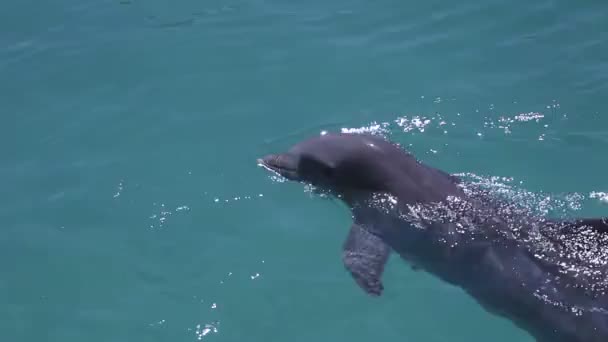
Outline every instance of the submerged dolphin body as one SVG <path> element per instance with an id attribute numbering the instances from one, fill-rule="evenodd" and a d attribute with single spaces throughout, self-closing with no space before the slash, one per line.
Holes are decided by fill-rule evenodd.
<path id="1" fill-rule="evenodd" d="M 528 332 L 539 342 L 608 342 L 608 220 L 599 218 L 568 221 L 551 220 L 524 213 L 482 191 L 468 190 L 463 181 L 454 176 L 421 163 L 397 145 L 379 137 L 360 134 L 327 134 L 300 142 L 284 153 L 267 155 L 257 161 L 260 165 L 290 180 L 310 184 L 339 198 L 351 211 L 353 222 L 343 246 L 342 261 L 355 281 L 367 294 L 380 296 L 384 288 L 381 279 L 384 267 L 393 250 L 405 260 L 447 282 L 463 289 L 488 311 L 506 318 Z"/>

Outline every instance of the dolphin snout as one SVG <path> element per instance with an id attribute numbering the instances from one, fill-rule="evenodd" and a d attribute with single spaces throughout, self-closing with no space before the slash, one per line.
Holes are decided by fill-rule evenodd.
<path id="1" fill-rule="evenodd" d="M 293 179 L 297 177 L 297 160 L 292 156 L 288 154 L 270 154 L 257 159 L 257 163 L 261 166 L 280 175 L 289 179 Z"/>
<path id="2" fill-rule="evenodd" d="M 257 159 L 257 163 L 262 166 L 265 166 L 271 168 L 280 167 L 280 155 L 276 154 L 269 154 Z"/>

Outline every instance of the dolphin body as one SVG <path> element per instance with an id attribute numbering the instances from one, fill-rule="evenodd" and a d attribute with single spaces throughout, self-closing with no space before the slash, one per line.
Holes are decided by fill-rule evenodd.
<path id="1" fill-rule="evenodd" d="M 577 219 L 570 221 L 552 220 L 516 211 L 511 205 L 480 191 L 468 191 L 462 179 L 424 164 L 392 142 L 373 135 L 331 133 L 300 142 L 284 153 L 267 155 L 257 160 L 260 165 L 290 180 L 313 185 L 339 199 L 350 209 L 353 222 L 342 248 L 342 258 L 344 265 L 360 288 L 373 297 L 383 293 L 382 273 L 391 252 L 395 252 L 417 269 L 421 269 L 467 292 L 487 311 L 510 320 L 540 342 L 608 342 L 608 221 L 604 218 Z"/>

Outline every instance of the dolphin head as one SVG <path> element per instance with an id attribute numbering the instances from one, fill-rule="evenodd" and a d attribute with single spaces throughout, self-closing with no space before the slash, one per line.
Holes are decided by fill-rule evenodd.
<path id="1" fill-rule="evenodd" d="M 385 191 L 387 187 L 387 182 L 390 178 L 390 168 L 387 164 L 392 154 L 403 153 L 403 151 L 397 152 L 398 147 L 381 138 L 369 135 L 342 133 L 344 134 L 325 134 L 297 143 L 284 153 L 270 154 L 258 159 L 258 164 L 292 181 L 307 183 L 319 188 L 340 194 L 355 191 Z"/>

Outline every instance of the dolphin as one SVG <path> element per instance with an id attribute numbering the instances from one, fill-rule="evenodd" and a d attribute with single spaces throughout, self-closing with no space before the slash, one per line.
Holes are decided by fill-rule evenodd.
<path id="1" fill-rule="evenodd" d="M 426 165 L 396 143 L 375 135 L 355 133 L 328 133 L 299 142 L 285 152 L 266 155 L 256 160 L 259 165 L 291 181 L 308 184 L 340 201 L 350 210 L 352 224 L 342 247 L 342 262 L 359 287 L 371 296 L 381 296 L 384 289 L 382 274 L 391 253 L 395 253 L 412 266 L 462 289 L 488 312 L 507 319 L 530 334 L 538 342 L 608 342 L 608 218 L 582 218 L 567 220 L 546 218 L 521 209 L 515 205 L 442 170 Z"/>

